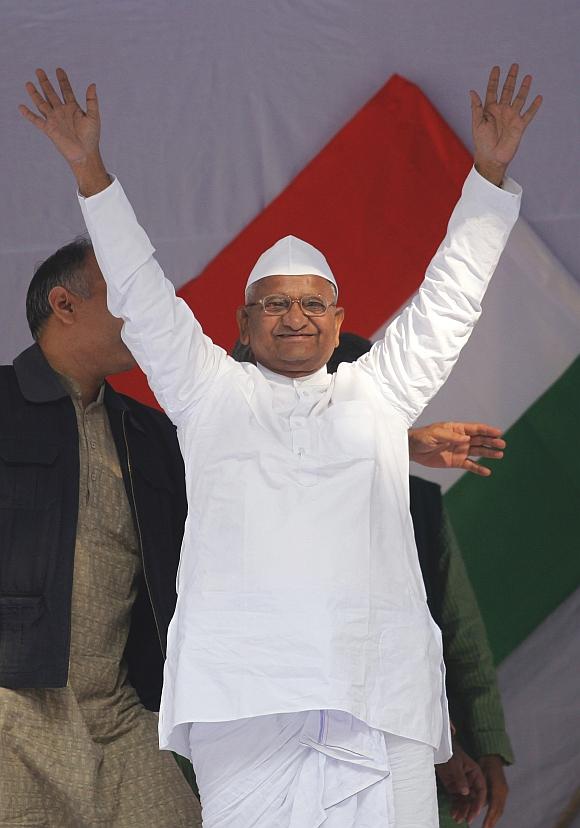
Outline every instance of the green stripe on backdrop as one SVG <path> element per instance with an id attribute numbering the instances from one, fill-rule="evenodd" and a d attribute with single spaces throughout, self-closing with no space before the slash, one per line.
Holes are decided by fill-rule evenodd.
<path id="1" fill-rule="evenodd" d="M 580 358 L 547 390 L 505 434 L 508 445 L 504 460 L 492 466 L 494 475 L 487 481 L 466 474 L 444 496 L 481 607 L 496 662 L 501 661 L 577 588 L 580 582 Z"/>

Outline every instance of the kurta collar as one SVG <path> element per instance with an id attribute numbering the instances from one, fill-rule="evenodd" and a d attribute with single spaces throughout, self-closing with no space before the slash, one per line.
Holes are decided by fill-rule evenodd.
<path id="1" fill-rule="evenodd" d="M 82 405 L 82 393 L 81 388 L 77 381 L 72 378 L 57 372 L 60 381 L 68 392 L 70 396 Z M 105 386 L 104 381 L 100 386 L 98 394 L 95 400 L 87 405 L 86 408 L 97 405 L 102 405 L 104 400 Z"/>
<path id="2" fill-rule="evenodd" d="M 330 381 L 331 377 L 327 370 L 326 365 L 310 375 L 298 378 L 292 378 L 272 371 L 259 363 L 257 363 L 257 368 L 269 382 L 276 384 L 296 387 L 308 386 L 327 387 Z"/>

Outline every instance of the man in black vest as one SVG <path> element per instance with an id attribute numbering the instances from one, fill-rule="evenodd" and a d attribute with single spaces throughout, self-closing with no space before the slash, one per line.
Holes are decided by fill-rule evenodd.
<path id="1" fill-rule="evenodd" d="M 158 751 L 156 713 L 160 696 L 166 635 L 175 605 L 175 579 L 186 512 L 183 465 L 173 426 L 164 415 L 114 391 L 104 377 L 131 368 L 134 362 L 120 335 L 122 323 L 107 310 L 105 285 L 89 243 L 81 239 L 59 250 L 37 269 L 27 295 L 27 317 L 36 343 L 0 371 L 0 825 L 97 826 L 168 828 L 200 824 L 200 806 L 171 754 Z"/>

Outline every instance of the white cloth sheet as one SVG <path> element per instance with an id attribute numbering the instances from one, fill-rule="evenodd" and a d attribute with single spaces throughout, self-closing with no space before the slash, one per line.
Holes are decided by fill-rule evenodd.
<path id="1" fill-rule="evenodd" d="M 191 757 L 200 791 L 204 828 L 371 828 L 436 828 L 438 822 L 432 747 L 371 728 L 348 714 L 335 711 L 309 711 L 302 713 L 278 714 L 228 722 L 192 724 L 190 734 Z"/>
<path id="2" fill-rule="evenodd" d="M 428 612 L 409 513 L 407 430 L 448 376 L 479 315 L 482 297 L 518 214 L 521 189 L 511 180 L 500 190 L 472 171 L 420 291 L 370 352 L 353 364 L 343 364 L 333 378 L 323 370 L 296 381 L 232 359 L 204 335 L 190 308 L 178 298 L 155 259 L 153 248 L 117 181 L 95 197 L 79 200 L 107 284 L 110 311 L 124 319 L 123 338 L 148 376 L 156 396 L 175 424 L 185 462 L 189 510 L 182 550 L 176 611 L 170 626 L 160 718 L 160 746 L 188 755 L 189 722 L 219 721 L 314 709 L 342 709 L 374 728 L 441 748 L 436 758 L 443 762 L 449 754 L 440 634 Z"/>

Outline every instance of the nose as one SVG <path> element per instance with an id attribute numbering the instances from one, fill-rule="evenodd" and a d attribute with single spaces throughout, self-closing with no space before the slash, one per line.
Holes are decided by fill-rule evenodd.
<path id="1" fill-rule="evenodd" d="M 302 310 L 299 299 L 292 299 L 290 308 L 288 310 L 281 318 L 284 325 L 294 330 L 299 330 L 308 324 L 308 318 Z"/>

